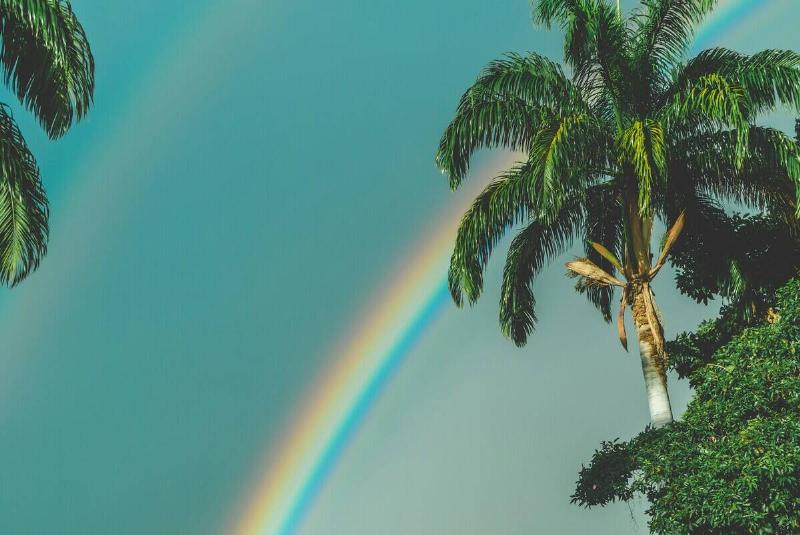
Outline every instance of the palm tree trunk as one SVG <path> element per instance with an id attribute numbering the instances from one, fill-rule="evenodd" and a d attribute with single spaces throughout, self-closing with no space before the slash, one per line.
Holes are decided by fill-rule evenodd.
<path id="1" fill-rule="evenodd" d="M 632 305 L 633 318 L 638 337 L 640 354 L 652 427 L 657 428 L 665 426 L 673 421 L 671 406 L 667 387 L 666 362 L 666 356 L 663 351 L 659 351 L 648 317 L 644 291 L 650 292 L 648 287 L 639 286 L 635 292 Z M 660 336 L 662 327 L 659 323 L 657 330 Z M 659 322 L 657 317 L 655 322 Z"/>

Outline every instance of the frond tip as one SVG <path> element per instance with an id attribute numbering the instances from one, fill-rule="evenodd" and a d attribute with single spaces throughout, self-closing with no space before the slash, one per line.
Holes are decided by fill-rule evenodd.
<path id="1" fill-rule="evenodd" d="M 48 203 L 39 175 L 39 169 L 18 128 L 7 108 L 0 105 L 0 283 L 14 286 L 35 269 L 46 252 L 48 235 Z"/>

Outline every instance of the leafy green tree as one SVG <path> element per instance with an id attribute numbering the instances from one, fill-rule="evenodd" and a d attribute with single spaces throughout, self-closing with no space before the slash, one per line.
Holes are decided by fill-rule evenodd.
<path id="1" fill-rule="evenodd" d="M 86 114 L 90 106 L 94 89 L 94 62 L 87 38 L 68 1 L 64 0 L 0 0 L 0 64 L 6 85 L 26 108 L 32 112 L 51 139 L 60 137 L 78 120 Z M 48 234 L 48 203 L 35 159 L 28 147 L 7 105 L 0 103 L 0 283 L 15 285 L 37 267 L 46 250 Z"/>
<path id="2" fill-rule="evenodd" d="M 800 279 L 794 279 L 777 292 L 774 310 L 756 326 L 743 329 L 734 316 L 722 315 L 721 321 L 709 322 L 673 349 L 674 353 L 688 352 L 684 360 L 695 363 L 688 373 L 696 392 L 682 420 L 662 429 L 649 429 L 629 442 L 606 442 L 595 454 L 590 465 L 581 471 L 573 501 L 585 506 L 603 505 L 615 500 L 628 500 L 638 493 L 646 496 L 651 504 L 649 511 L 651 532 L 662 534 L 764 534 L 787 535 L 800 532 Z"/>
<path id="3" fill-rule="evenodd" d="M 689 60 L 686 56 L 696 25 L 715 7 L 715 0 L 646 0 L 626 19 L 608 0 L 538 0 L 533 7 L 535 21 L 548 28 L 557 24 L 565 34 L 564 57 L 570 76 L 556 63 L 538 54 L 510 55 L 491 63 L 461 98 L 455 116 L 442 136 L 436 160 L 455 190 L 466 178 L 472 156 L 478 149 L 501 147 L 522 153 L 524 159 L 490 183 L 463 217 L 449 268 L 449 288 L 456 304 L 475 303 L 483 290 L 483 272 L 494 247 L 513 226 L 523 226 L 510 245 L 503 276 L 500 307 L 500 329 L 518 345 L 524 345 L 536 322 L 532 281 L 547 261 L 567 251 L 576 238 L 585 242 L 586 258 L 567 265 L 578 278 L 578 286 L 609 322 L 615 287 L 622 291 L 617 327 L 623 345 L 627 347 L 623 313 L 630 306 L 637 334 L 652 424 L 659 427 L 673 421 L 666 381 L 667 362 L 662 323 L 650 286 L 673 245 L 679 248 L 682 240 L 712 241 L 717 220 L 724 215 L 721 203 L 734 202 L 759 209 L 781 207 L 794 218 L 796 193 L 800 178 L 800 150 L 785 133 L 755 124 L 759 116 L 781 104 L 800 111 L 800 55 L 792 51 L 768 50 L 749 57 L 721 47 L 708 50 Z M 651 253 L 653 223 L 659 219 L 672 228 L 657 259 Z M 687 223 L 681 239 L 677 239 L 685 217 Z"/>
<path id="4" fill-rule="evenodd" d="M 775 217 L 733 215 L 719 219 L 724 224 L 715 231 L 717 239 L 710 243 L 688 242 L 683 253 L 675 257 L 677 284 L 681 291 L 702 303 L 720 296 L 726 301 L 717 320 L 703 323 L 696 333 L 679 335 L 675 341 L 667 343 L 666 348 L 671 357 L 671 366 L 681 378 L 690 378 L 693 372 L 708 363 L 716 350 L 745 328 L 757 325 L 773 315 L 776 304 L 776 291 L 796 275 L 800 266 L 800 241 L 786 225 Z"/>

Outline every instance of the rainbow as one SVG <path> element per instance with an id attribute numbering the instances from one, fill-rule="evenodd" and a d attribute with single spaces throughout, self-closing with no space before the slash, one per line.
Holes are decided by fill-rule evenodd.
<path id="1" fill-rule="evenodd" d="M 251 492 L 231 531 L 237 535 L 291 535 L 295 533 L 336 463 L 377 400 L 419 339 L 431 326 L 448 301 L 448 293 L 445 276 L 450 247 L 461 216 L 474 192 L 466 192 L 452 205 L 446 217 L 433 226 L 426 241 L 416 248 L 406 265 L 391 277 L 378 297 L 354 323 L 352 329 L 335 348 L 327 361 L 334 363 L 312 388 L 291 429 L 286 430 L 284 442 L 268 458 L 263 478 Z M 766 9 L 763 0 L 722 0 L 712 17 L 704 23 L 697 35 L 697 48 L 709 47 L 724 34 L 735 29 L 750 17 Z M 486 180 L 473 180 L 473 189 L 482 186 Z"/>
<path id="2" fill-rule="evenodd" d="M 333 365 L 313 388 L 292 429 L 278 449 L 278 454 L 270 464 L 266 477 L 254 493 L 254 497 L 233 532 L 241 535 L 294 533 L 341 453 L 353 436 L 377 399 L 422 334 L 430 327 L 449 299 L 449 293 L 446 282 L 447 253 L 466 205 L 486 182 L 489 174 L 485 180 L 474 180 L 468 191 L 458 193 L 461 199 L 438 224 L 433 225 L 428 240 L 411 255 L 406 266 L 388 279 L 385 289 L 355 322 L 353 331 L 345 335 L 330 359 Z M 510 164 L 513 157 L 506 156 L 492 168 Z"/>

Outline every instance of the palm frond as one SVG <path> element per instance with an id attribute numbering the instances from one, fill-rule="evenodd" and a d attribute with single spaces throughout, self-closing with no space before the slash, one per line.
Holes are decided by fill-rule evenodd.
<path id="1" fill-rule="evenodd" d="M 575 25 L 587 25 L 596 4 L 595 0 L 532 0 L 533 12 L 533 18 L 535 23 L 550 29 L 554 23 L 565 29 Z"/>
<path id="2" fill-rule="evenodd" d="M 584 186 L 593 178 L 603 173 L 609 162 L 607 141 L 610 136 L 602 130 L 604 125 L 585 113 L 563 116 L 553 116 L 544 120 L 532 140 L 529 157 L 534 169 L 531 196 L 538 217 L 546 222 L 559 211 L 562 203 L 570 190 Z"/>
<path id="3" fill-rule="evenodd" d="M 589 285 L 608 285 L 620 287 L 625 287 L 625 283 L 608 273 L 586 258 L 582 258 L 565 263 L 571 275 L 582 278 L 582 284 Z"/>
<path id="4" fill-rule="evenodd" d="M 694 35 L 695 28 L 713 8 L 717 2 L 716 0 L 644 0 L 642 8 L 633 16 L 635 41 L 634 49 L 637 62 L 643 67 L 645 75 L 650 83 L 649 87 L 656 88 L 664 82 L 663 78 L 683 59 Z"/>
<path id="5" fill-rule="evenodd" d="M 609 4 L 601 0 L 591 0 L 587 2 L 587 19 L 583 27 L 567 28 L 565 51 L 566 62 L 573 68 L 575 83 L 593 106 L 609 106 L 616 116 L 631 111 L 633 107 L 631 85 L 634 80 L 630 62 L 630 49 L 631 38 L 623 22 Z"/>
<path id="6" fill-rule="evenodd" d="M 658 118 L 663 124 L 668 138 L 679 139 L 689 133 L 698 136 L 722 129 L 730 129 L 736 133 L 736 165 L 741 166 L 747 152 L 750 110 L 750 102 L 744 89 L 719 74 L 714 73 L 689 81 L 682 90 L 675 93 L 668 103 L 659 111 Z"/>
<path id="7" fill-rule="evenodd" d="M 638 200 L 640 212 L 644 214 L 650 209 L 651 191 L 653 182 L 664 177 L 666 169 L 666 159 L 664 130 L 660 122 L 650 119 L 634 121 L 632 125 L 623 132 L 620 141 L 620 157 L 631 164 L 638 178 L 639 184 L 638 190 L 639 194 Z"/>
<path id="8" fill-rule="evenodd" d="M 463 303 L 463 294 L 471 304 L 478 300 L 483 288 L 483 272 L 495 246 L 511 226 L 526 219 L 531 207 L 528 191 L 533 170 L 529 162 L 516 166 L 499 176 L 480 193 L 470 208 L 463 216 L 457 235 L 448 273 L 449 288 L 454 301 L 460 307 Z"/>
<path id="9" fill-rule="evenodd" d="M 623 24 L 617 15 L 614 8 L 602 0 L 538 0 L 533 11 L 535 22 L 548 28 L 557 23 L 565 33 L 565 58 L 567 63 L 575 67 L 597 58 L 599 53 L 597 45 L 611 40 L 622 45 L 626 45 L 622 37 L 625 33 Z"/>
<path id="10" fill-rule="evenodd" d="M 67 0 L 0 0 L 0 36 L 2 40 L 0 59 L 6 83 L 26 107 L 34 113 L 49 136 L 53 138 L 63 135 L 73 123 L 83 117 L 91 105 L 94 89 L 94 59 L 84 31 Z"/>
<path id="11" fill-rule="evenodd" d="M 800 54 L 790 50 L 765 50 L 751 56 L 738 64 L 730 64 L 721 74 L 732 79 L 746 91 L 754 113 L 761 113 L 773 110 L 779 104 L 787 106 L 795 113 L 800 112 Z"/>
<path id="12" fill-rule="evenodd" d="M 752 114 L 770 112 L 780 105 L 788 107 L 792 112 L 800 113 L 800 54 L 791 50 L 765 50 L 750 56 L 723 48 L 714 48 L 701 52 L 675 74 L 675 87 L 683 86 L 691 80 L 697 80 L 705 76 L 716 75 L 741 88 L 747 97 Z"/>
<path id="13" fill-rule="evenodd" d="M 794 140 L 780 130 L 770 128 L 751 126 L 747 132 L 748 155 L 742 166 L 738 166 L 738 131 L 727 131 L 687 139 L 676 145 L 675 160 L 671 165 L 676 173 L 687 174 L 693 177 L 695 186 L 701 193 L 761 210 L 783 211 L 788 209 L 792 212 L 797 211 L 797 192 L 800 185 L 800 148 Z"/>
<path id="14" fill-rule="evenodd" d="M 741 65 L 748 59 L 747 55 L 722 47 L 716 47 L 701 51 L 683 65 L 677 65 L 673 71 L 672 93 L 676 92 L 702 77 L 714 74 L 722 75 L 726 73 L 730 74 L 737 65 Z"/>
<path id="15" fill-rule="evenodd" d="M 458 187 L 468 171 L 471 157 L 474 151 L 480 148 L 504 147 L 513 150 L 527 150 L 533 130 L 532 126 L 540 115 L 570 113 L 587 109 L 580 95 L 558 65 L 540 55 L 532 53 L 526 56 L 511 54 L 500 60 L 490 63 L 472 87 L 462 96 L 455 117 L 443 134 L 436 156 L 437 167 L 448 175 L 453 189 Z"/>
<path id="16" fill-rule="evenodd" d="M 525 344 L 528 336 L 533 330 L 537 319 L 535 311 L 535 299 L 532 289 L 533 280 L 546 262 L 565 252 L 581 229 L 585 215 L 580 202 L 574 200 L 563 205 L 557 217 L 547 224 L 537 221 L 532 222 L 515 237 L 510 246 L 505 265 L 501 290 L 500 311 L 500 323 L 502 332 L 513 340 L 516 345 L 521 346 Z"/>
<path id="17" fill-rule="evenodd" d="M 7 107 L 0 105 L 0 282 L 11 285 L 17 284 L 36 268 L 46 252 L 48 233 L 48 203 L 40 178 L 37 165 Z"/>

